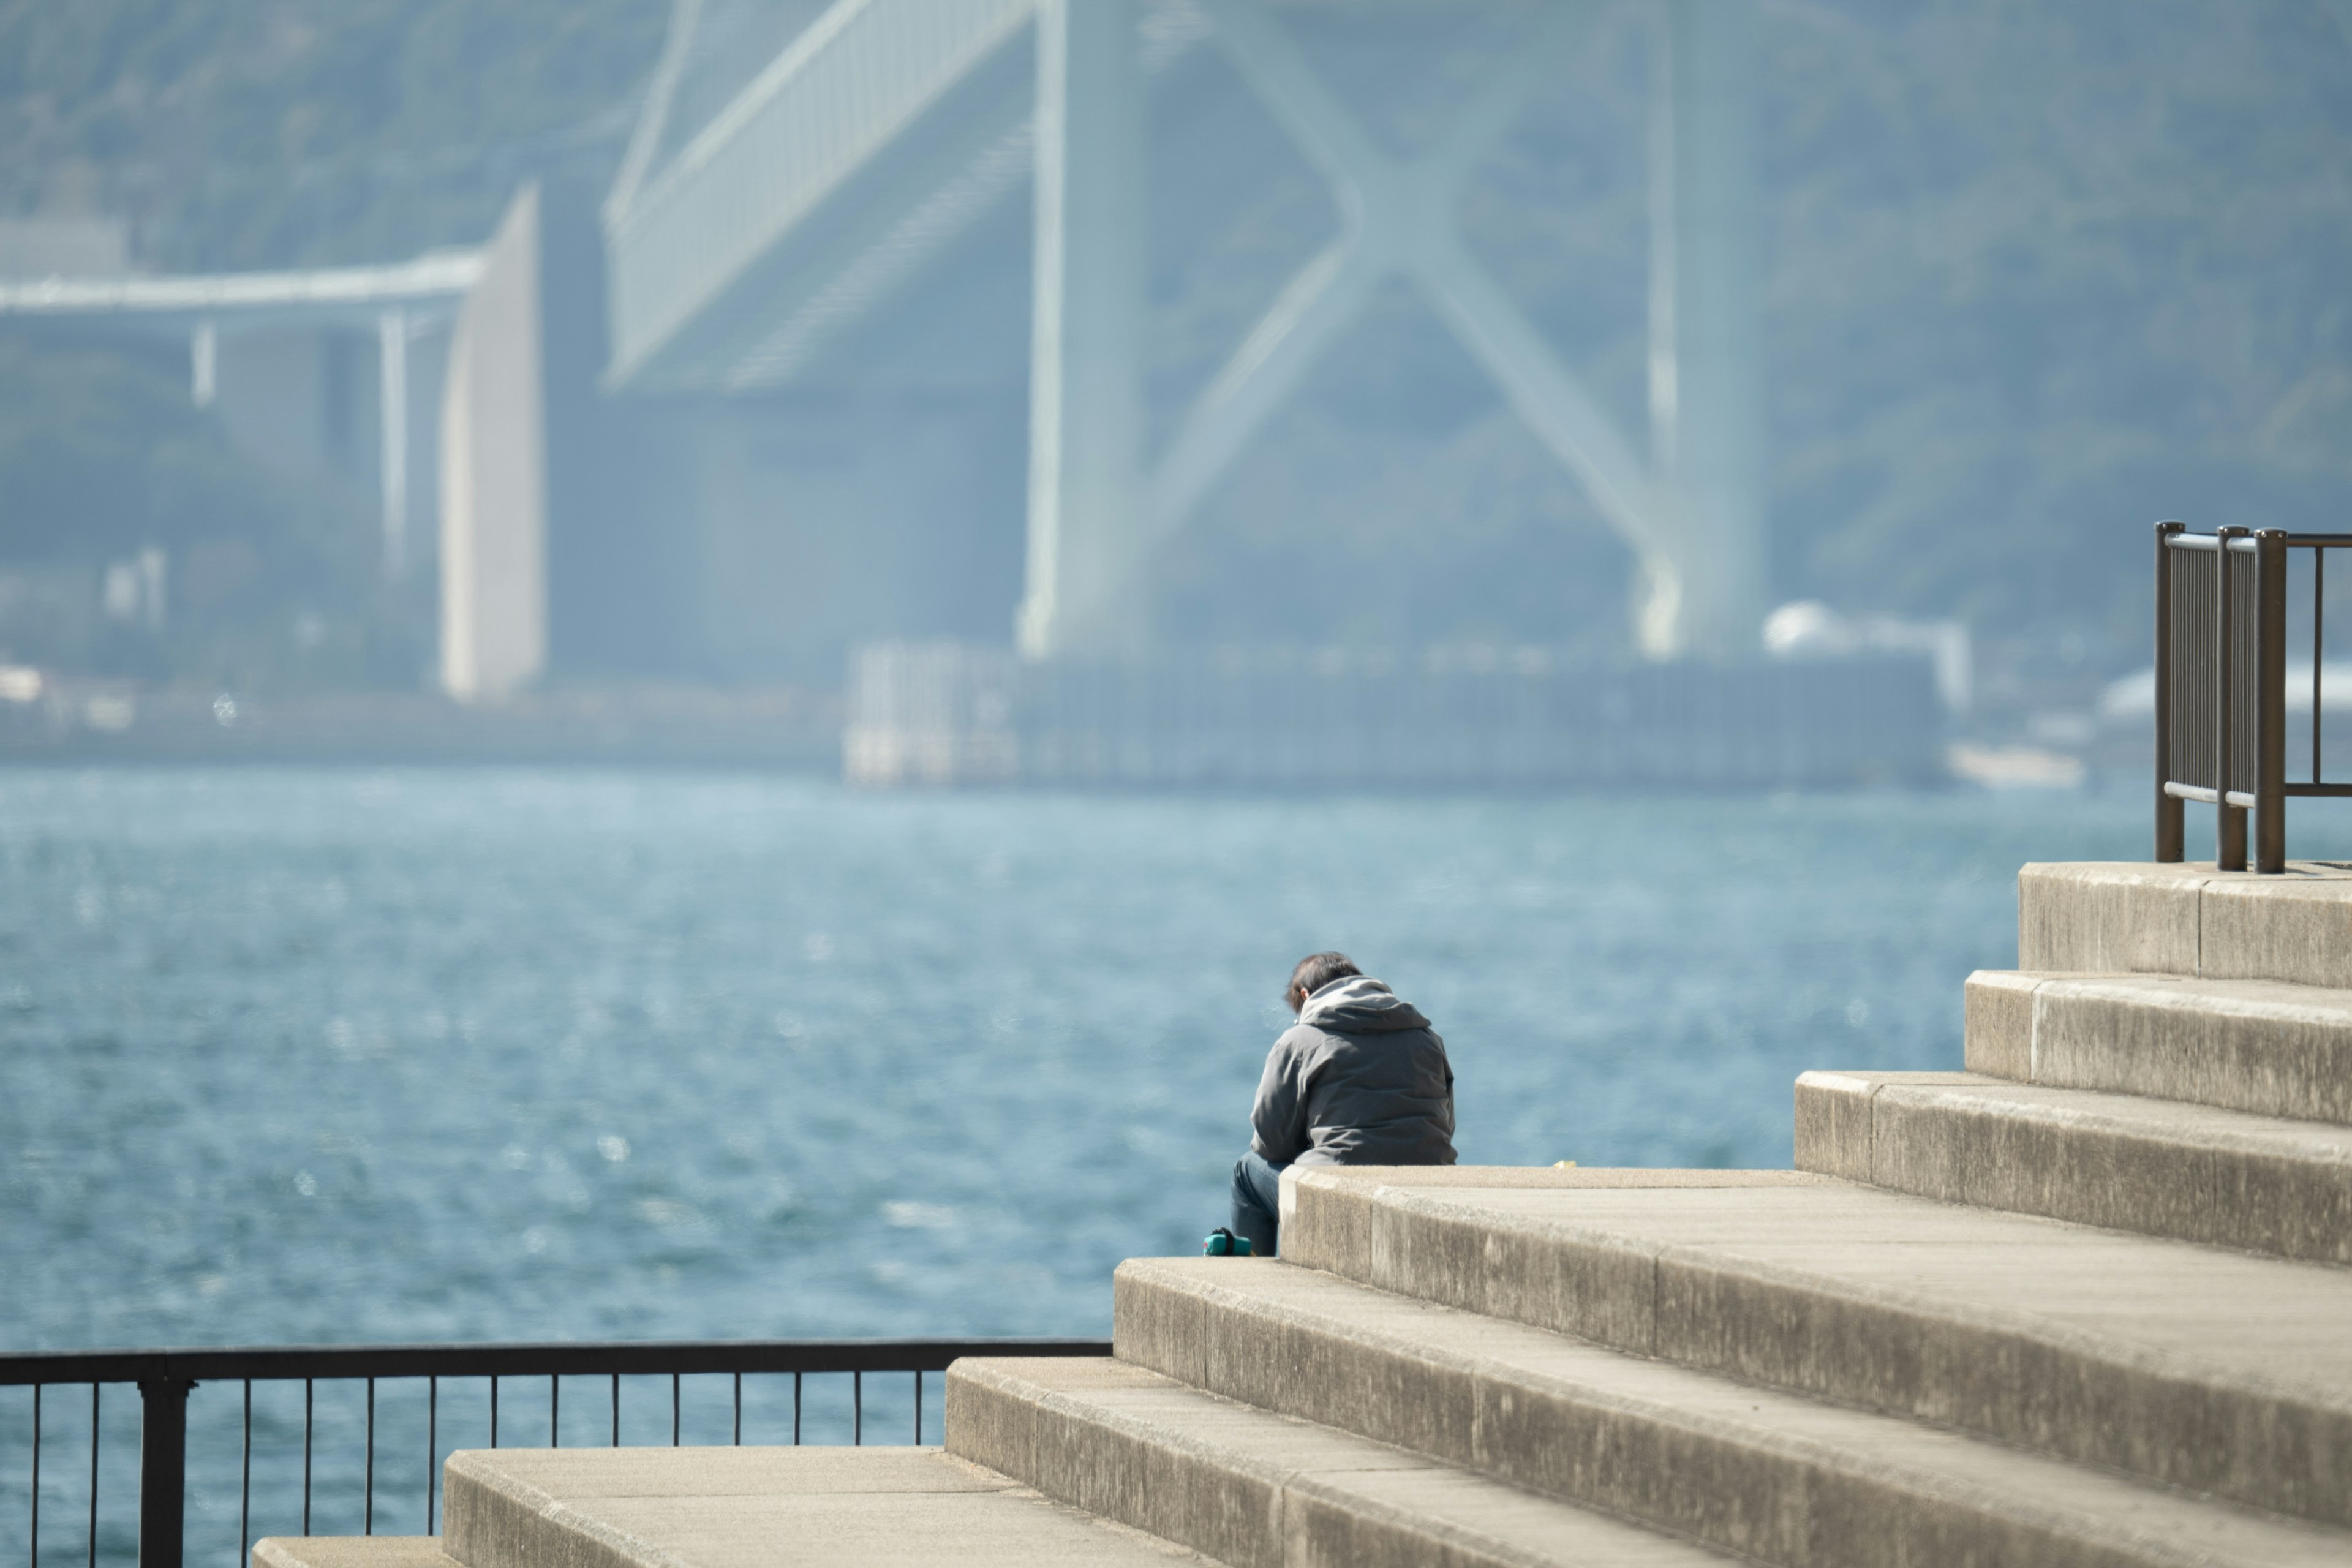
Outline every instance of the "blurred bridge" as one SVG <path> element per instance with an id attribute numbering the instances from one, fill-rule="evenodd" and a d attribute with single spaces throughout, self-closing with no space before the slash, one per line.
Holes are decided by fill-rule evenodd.
<path id="1" fill-rule="evenodd" d="M 1763 607 L 1764 475 L 1751 159 L 1754 23 L 1750 0 L 1653 0 L 1648 432 L 1628 432 L 1462 240 L 1456 210 L 1470 170 L 1586 41 L 1599 5 L 1453 0 L 1452 14 L 1485 8 L 1517 26 L 1514 43 L 1431 147 L 1400 156 L 1334 90 L 1285 15 L 1335 9 L 1255 0 L 843 0 L 807 18 L 740 87 L 694 124 L 679 99 L 700 52 L 743 52 L 742 24 L 717 0 L 677 0 L 665 55 L 606 212 L 612 344 L 604 384 L 615 394 L 739 396 L 793 388 L 857 327 L 898 302 L 937 256 L 1024 192 L 1031 195 L 1025 558 L 1017 639 L 1030 656 L 1123 651 L 1144 637 L 1144 567 L 1389 279 L 1409 281 L 1584 491 L 1639 562 L 1637 637 L 1650 656 L 1751 653 Z M 1146 442 L 1148 78 L 1201 46 L 1222 49 L 1330 191 L 1339 231 L 1288 279 L 1152 452 Z M 1360 8 L 1394 16 L 1417 8 L 1404 0 Z"/>
<path id="2" fill-rule="evenodd" d="M 1635 563 L 1633 626 L 1650 657 L 1752 655 L 1764 606 L 1764 476 L 1752 153 L 1753 0 L 680 0 L 618 174 L 600 193 L 566 175 L 524 189 L 481 248 L 383 267 L 207 278 L 54 278 L 0 284 L 0 317 L 181 335 L 191 346 L 192 388 L 257 455 L 376 493 L 388 576 L 429 570 L 439 586 L 442 685 L 460 698 L 499 697 L 555 670 L 629 678 L 838 679 L 855 645 L 884 638 L 1013 639 L 1031 658 L 1134 652 L 1169 640 L 1153 624 L 1153 562 L 1204 516 L 1352 329 L 1407 289 L 1581 489 Z M 1584 59 L 1633 25 L 1649 65 L 1645 179 L 1646 303 L 1618 310 L 1645 341 L 1646 430 L 1612 405 L 1465 234 L 1479 177 Z M 1248 264 L 1171 304 L 1160 283 L 1209 271 L 1206 230 Z M 1382 98 L 1437 106 L 1405 135 Z M 1171 374 L 1168 343 L 1178 317 L 1189 357 Z M 1231 187 L 1258 178 L 1244 217 Z"/>
<path id="3" fill-rule="evenodd" d="M 404 574 L 411 552 L 411 479 L 414 468 L 412 345 L 426 339 L 437 371 L 439 341 L 483 272 L 480 255 L 474 250 L 446 250 L 391 265 L 192 276 L 62 274 L 0 279 L 0 319 L 79 324 L 129 334 L 185 340 L 189 346 L 192 398 L 198 406 L 215 405 L 246 445 L 299 471 L 350 479 L 372 465 L 378 492 L 385 572 L 395 580 Z M 360 398 L 355 358 L 342 352 L 354 339 L 373 341 L 376 444 L 371 454 L 345 428 Z"/>

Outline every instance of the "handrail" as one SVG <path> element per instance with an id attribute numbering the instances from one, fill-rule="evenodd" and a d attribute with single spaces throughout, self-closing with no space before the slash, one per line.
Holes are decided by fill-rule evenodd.
<path id="1" fill-rule="evenodd" d="M 346 1378 L 542 1376 L 940 1371 L 960 1355 L 1108 1355 L 1099 1341 L 1045 1338 L 999 1339 L 858 1339 L 688 1342 L 555 1342 L 485 1344 L 388 1344 L 51 1351 L 0 1353 L 0 1386 L 179 1380 L 195 1382 L 236 1380 L 270 1381 Z"/>
<path id="2" fill-rule="evenodd" d="M 2180 521 L 2164 521 L 2156 526 L 2155 859 L 2170 864 L 2185 858 L 2185 803 L 2194 800 L 2217 808 L 2217 869 L 2244 870 L 2248 863 L 2248 814 L 2252 814 L 2253 870 L 2274 875 L 2285 868 L 2284 803 L 2290 797 L 2352 797 L 2352 782 L 2325 781 L 2322 754 L 2325 560 L 2327 550 L 2352 548 L 2352 535 L 2221 527 L 2210 534 L 2190 534 Z M 2308 548 L 2314 554 L 2311 765 L 2309 782 L 2288 783 L 2284 764 L 2288 551 Z"/>
<path id="3" fill-rule="evenodd" d="M 44 1395 L 48 1389 L 88 1387 L 90 1422 L 86 1555 L 89 1568 L 99 1564 L 101 1394 L 105 1384 L 136 1384 L 141 1395 L 138 1568 L 183 1568 L 188 1469 L 188 1407 L 191 1392 L 205 1383 L 241 1386 L 238 1568 L 242 1568 L 252 1542 L 253 1384 L 258 1381 L 303 1384 L 301 1529 L 310 1531 L 314 1384 L 323 1381 L 362 1382 L 367 1385 L 362 1531 L 372 1534 L 376 1513 L 376 1384 L 382 1381 L 424 1381 L 426 1418 L 425 1534 L 434 1531 L 441 1446 L 439 1383 L 442 1378 L 487 1378 L 489 1446 L 499 1446 L 499 1382 L 512 1378 L 547 1379 L 548 1441 L 561 1442 L 562 1378 L 590 1376 L 609 1380 L 611 1445 L 620 1444 L 623 1376 L 668 1376 L 672 1445 L 682 1439 L 682 1377 L 732 1375 L 732 1443 L 743 1441 L 743 1376 L 788 1373 L 793 1378 L 792 1443 L 801 1443 L 802 1378 L 813 1374 L 847 1374 L 851 1380 L 851 1441 L 863 1443 L 866 1373 L 913 1374 L 913 1441 L 923 1441 L 923 1378 L 963 1356 L 1108 1356 L 1108 1341 L 1045 1338 L 576 1342 L 480 1344 L 437 1343 L 69 1350 L 0 1353 L 0 1386 L 30 1388 L 31 1429 L 26 1562 L 40 1568 Z"/>

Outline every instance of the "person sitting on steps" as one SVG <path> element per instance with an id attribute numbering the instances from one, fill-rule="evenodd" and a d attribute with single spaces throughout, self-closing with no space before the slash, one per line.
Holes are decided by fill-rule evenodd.
<path id="1" fill-rule="evenodd" d="M 1291 1164 L 1454 1164 L 1454 1079 L 1443 1041 L 1421 1013 L 1339 952 L 1325 951 L 1301 960 L 1292 973 L 1285 1001 L 1299 1021 L 1278 1037 L 1269 1053 L 1254 1104 L 1252 1150 L 1234 1165 L 1232 1186 L 1232 1232 L 1249 1240 L 1254 1256 L 1276 1256 L 1278 1239 L 1280 1173 Z"/>

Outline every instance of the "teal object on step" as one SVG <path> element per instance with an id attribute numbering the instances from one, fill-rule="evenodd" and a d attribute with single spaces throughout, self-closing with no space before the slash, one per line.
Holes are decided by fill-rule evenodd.
<path id="1" fill-rule="evenodd" d="M 1202 1251 L 1204 1256 L 1251 1256 L 1252 1245 L 1248 1237 L 1236 1235 L 1229 1228 L 1221 1226 L 1205 1237 Z"/>

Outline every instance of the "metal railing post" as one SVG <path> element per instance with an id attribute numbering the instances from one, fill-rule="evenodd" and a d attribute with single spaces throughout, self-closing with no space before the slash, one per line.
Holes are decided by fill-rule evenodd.
<path id="1" fill-rule="evenodd" d="M 2154 700 L 2155 738 L 2155 860 L 2159 863 L 2178 863 L 2185 858 L 2185 803 L 2165 787 L 2171 777 L 2171 694 L 2173 653 L 2171 615 L 2171 537 L 2184 531 L 2184 523 L 2162 521 L 2156 525 Z"/>
<path id="2" fill-rule="evenodd" d="M 2257 699 L 2255 749 L 2254 869 L 2261 874 L 2282 874 L 2285 862 L 2284 806 L 2284 668 L 2288 535 L 2284 530 L 2264 529 L 2255 533 Z"/>
<path id="3" fill-rule="evenodd" d="M 2216 744 L 2215 780 L 2217 870 L 2246 869 L 2246 812 L 2230 805 L 2228 797 L 2235 782 L 2233 764 L 2233 625 L 2231 588 L 2232 567 L 2231 541 L 2251 531 L 2241 526 L 2217 529 L 2216 612 L 2214 660 Z"/>
<path id="4" fill-rule="evenodd" d="M 183 1568 L 187 1397 L 194 1385 L 191 1381 L 167 1378 L 140 1381 L 142 1409 L 140 1521 L 138 1545 L 138 1568 Z"/>

